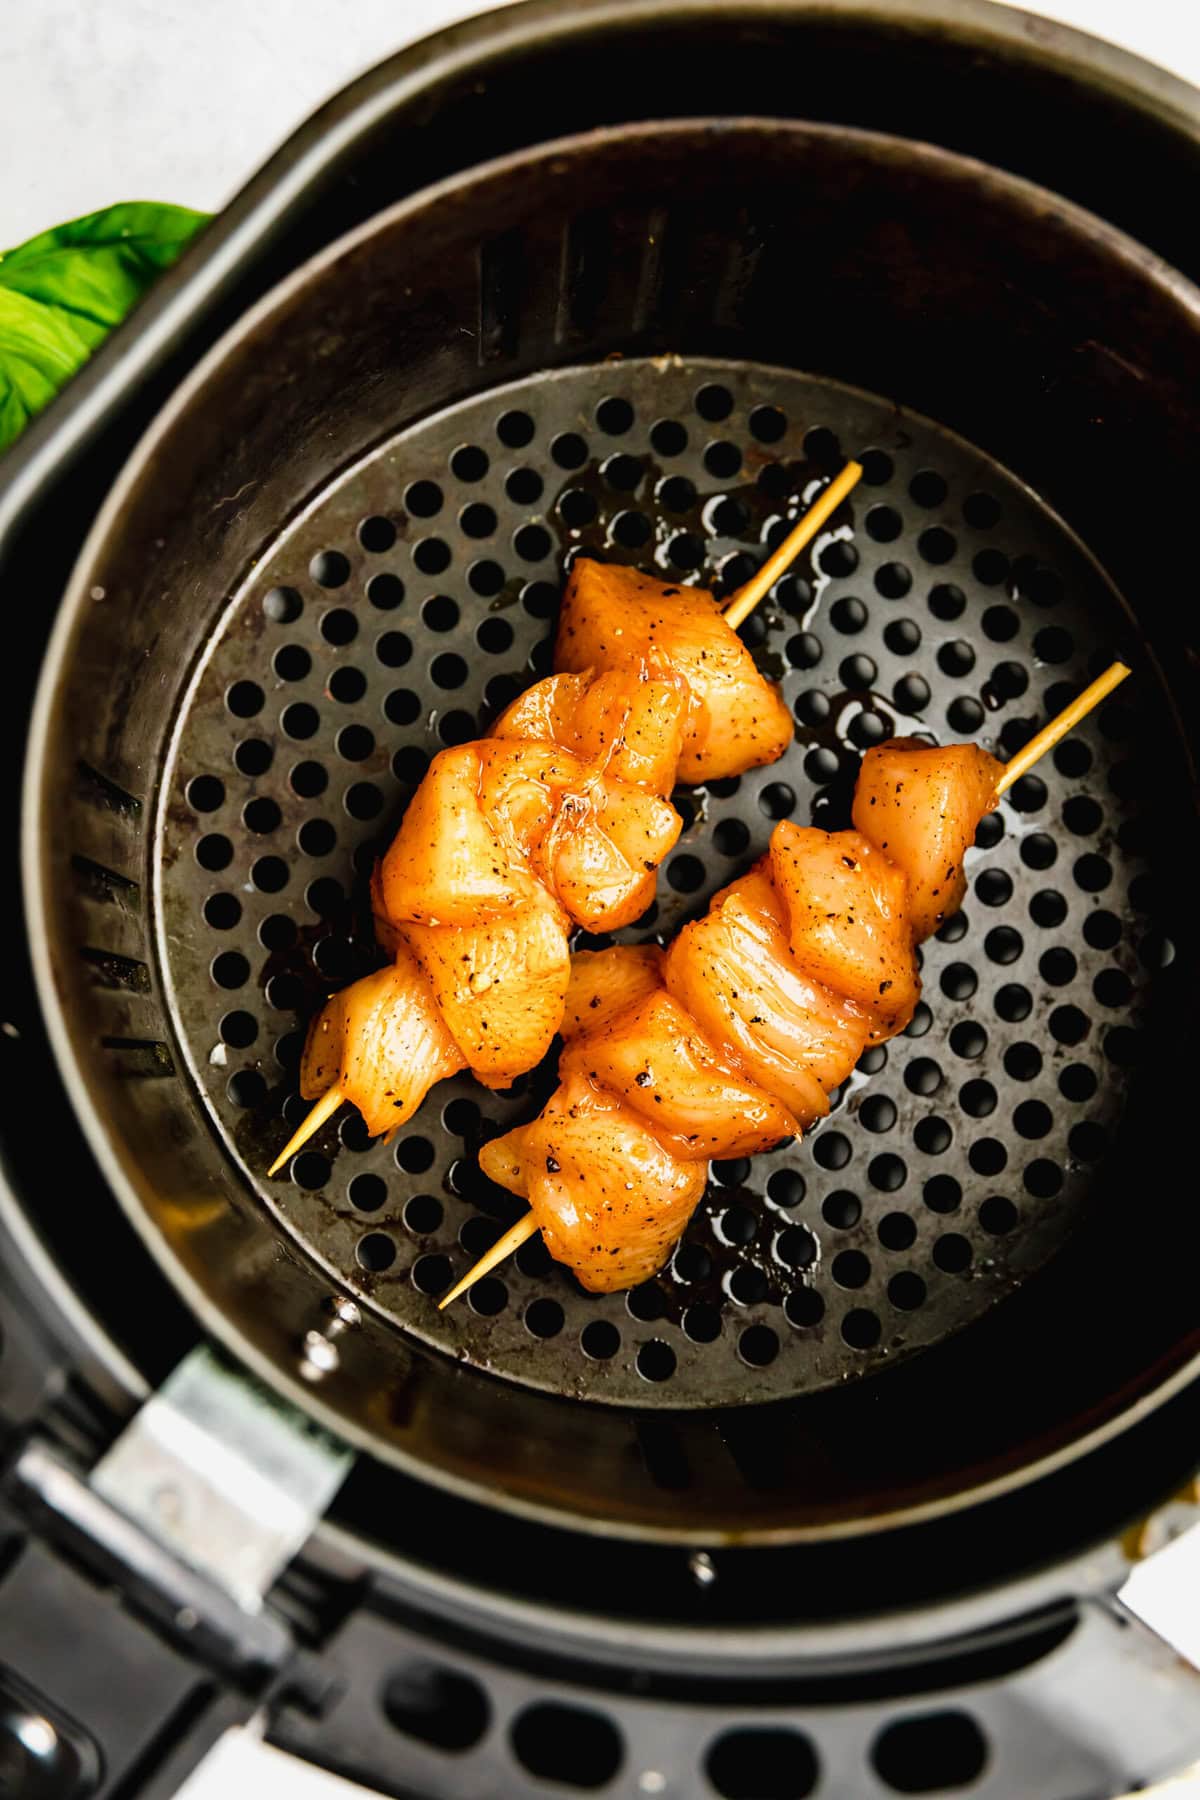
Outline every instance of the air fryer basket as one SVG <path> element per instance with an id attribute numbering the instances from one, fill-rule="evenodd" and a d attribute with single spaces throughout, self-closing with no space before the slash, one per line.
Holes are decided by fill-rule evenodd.
<path id="1" fill-rule="evenodd" d="M 1150 876 L 1136 817 L 1138 708 L 1114 704 L 988 822 L 973 907 L 959 914 L 924 955 L 926 1000 L 901 1045 L 869 1052 L 843 1100 L 805 1148 L 716 1166 L 711 1194 L 663 1277 L 606 1298 L 583 1294 L 537 1242 L 447 1314 L 430 1304 L 520 1209 L 478 1171 L 481 1136 L 524 1118 L 553 1085 L 553 1065 L 493 1098 L 466 1076 L 442 1088 L 394 1143 L 372 1142 L 350 1115 L 316 1135 L 284 1181 L 263 1178 L 281 1134 L 308 1111 L 294 1084 L 305 1024 L 330 987 L 378 962 L 363 881 L 435 749 L 476 735 L 533 674 L 548 672 L 564 552 L 639 558 L 686 582 L 701 562 L 721 590 L 737 585 L 845 446 L 865 459 L 864 493 L 748 629 L 764 667 L 780 673 L 797 718 L 795 744 L 777 766 L 678 799 L 689 822 L 654 904 L 625 940 L 665 938 L 764 850 L 775 818 L 846 825 L 860 749 L 894 731 L 984 732 L 1009 751 L 1124 644 L 1129 626 L 1100 575 L 1025 490 L 935 426 L 828 382 L 754 364 L 669 356 L 540 373 L 419 420 L 332 484 L 263 555 L 233 600 L 185 698 L 161 787 L 157 895 L 174 1039 L 262 1202 L 331 1278 L 420 1340 L 479 1369 L 575 1398 L 670 1409 L 762 1402 L 841 1384 L 944 1337 L 1000 1299 L 1066 1241 L 1088 1207 L 1092 1173 L 1119 1116 L 1152 970 L 1173 952 L 1140 907 Z M 140 1044 L 122 1052 L 139 1063 L 163 1053 Z"/>
<path id="2" fill-rule="evenodd" d="M 1197 1348 L 1186 1277 L 1196 1225 L 1183 1193 L 1146 1179 L 1181 1155 L 1189 1125 L 1179 1088 L 1192 944 L 1174 921 L 1195 824 L 1190 753 L 1176 715 L 1179 529 L 1198 371 L 1196 297 L 1187 283 L 1099 222 L 1026 185 L 944 152 L 866 133 L 761 121 L 601 131 L 477 169 L 383 215 L 316 259 L 239 323 L 181 390 L 128 467 L 93 531 L 59 624 L 40 700 L 28 821 L 31 920 L 60 1053 L 113 1187 L 205 1323 L 263 1373 L 373 1452 L 467 1492 L 620 1530 L 687 1538 L 792 1536 L 961 1500 L 1109 1429 Z M 774 814 L 842 821 L 857 749 L 896 724 L 1013 747 L 1099 664 L 1125 654 L 1136 681 L 1003 809 L 964 912 L 926 952 L 929 1010 L 799 1151 L 717 1174 L 681 1267 L 629 1299 L 586 1300 L 534 1254 L 476 1305 L 437 1321 L 430 1296 L 508 1214 L 471 1173 L 479 1131 L 520 1116 L 529 1093 L 491 1099 L 460 1083 L 434 1093 L 393 1154 L 331 1127 L 284 1185 L 262 1179 L 289 1117 L 297 1032 L 320 991 L 363 966 L 362 875 L 433 749 L 468 732 L 545 663 L 554 589 L 570 544 L 732 584 L 806 484 L 845 454 L 869 450 L 867 483 L 751 632 L 797 707 L 799 739 L 785 766 L 694 801 L 694 820 L 645 931 L 670 930 L 760 844 Z M 336 1346 L 314 1366 L 311 1333 Z"/>

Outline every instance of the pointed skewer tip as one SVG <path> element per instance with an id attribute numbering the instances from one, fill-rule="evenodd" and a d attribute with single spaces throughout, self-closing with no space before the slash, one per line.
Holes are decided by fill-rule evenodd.
<path id="1" fill-rule="evenodd" d="M 342 1095 L 340 1085 L 336 1082 L 315 1103 L 304 1120 L 272 1163 L 267 1172 L 268 1178 L 272 1178 L 289 1160 L 321 1127 L 341 1105 Z"/>
<path id="2" fill-rule="evenodd" d="M 533 1211 L 529 1211 L 518 1220 L 476 1263 L 438 1303 L 438 1311 L 443 1310 L 535 1234 L 538 1229 Z"/>

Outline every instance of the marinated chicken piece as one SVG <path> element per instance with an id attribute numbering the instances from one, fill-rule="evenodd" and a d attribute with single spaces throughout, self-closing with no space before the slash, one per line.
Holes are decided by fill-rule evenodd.
<path id="1" fill-rule="evenodd" d="M 610 771 L 546 740 L 511 740 L 500 738 L 480 744 L 481 773 L 480 802 L 512 859 L 524 861 L 577 925 L 593 931 L 618 929 L 640 917 L 653 897 L 656 870 L 677 841 L 683 821 L 667 800 L 621 779 Z"/>
<path id="2" fill-rule="evenodd" d="M 614 777 L 606 777 L 593 789 L 591 797 L 597 825 L 633 869 L 652 874 L 677 842 L 682 826 L 681 817 L 668 801 L 657 795 L 619 781 Z"/>
<path id="3" fill-rule="evenodd" d="M 570 971 L 567 930 L 560 910 L 543 894 L 539 900 L 473 926 L 453 927 L 405 926 L 404 934 L 425 973 L 448 1032 L 474 1074 L 488 1087 L 504 1087 L 542 1060 L 561 1024 Z"/>
<path id="4" fill-rule="evenodd" d="M 501 737 L 440 752 L 422 782 L 381 865 L 377 900 L 392 923 L 467 927 L 539 900 L 548 888 L 575 923 L 592 930 L 615 929 L 638 918 L 652 898 L 654 873 L 678 838 L 682 822 L 669 802 L 602 771 L 549 740 L 508 740 Z"/>
<path id="5" fill-rule="evenodd" d="M 655 892 L 655 874 L 634 869 L 593 821 L 565 835 L 556 848 L 551 879 L 553 889 L 573 920 L 589 931 L 615 930 L 635 922 L 646 911 Z"/>
<path id="6" fill-rule="evenodd" d="M 787 1107 L 714 1051 L 684 1009 L 665 991 L 659 991 L 568 1044 L 559 1066 L 563 1080 L 576 1072 L 614 1095 L 643 1118 L 659 1140 L 682 1160 L 725 1159 L 756 1154 L 798 1135 L 799 1125 Z"/>
<path id="7" fill-rule="evenodd" d="M 683 677 L 666 668 L 660 672 L 637 658 L 632 663 L 600 672 L 562 673 L 545 678 L 512 703 L 492 728 L 491 736 L 511 739 L 544 737 L 590 762 L 602 766 L 610 776 L 663 796 L 670 793 L 675 781 L 689 706 L 688 686 Z"/>
<path id="8" fill-rule="evenodd" d="M 616 930 L 637 920 L 654 898 L 657 868 L 678 839 L 683 821 L 671 805 L 657 796 L 617 782 L 598 780 L 586 795 L 564 797 L 553 828 L 540 854 L 546 882 L 574 922 L 591 931 Z"/>
<path id="9" fill-rule="evenodd" d="M 336 1083 L 344 1098 L 356 1104 L 372 1136 L 389 1132 L 412 1117 L 433 1085 L 461 1071 L 466 1061 L 444 1024 L 431 987 L 414 956 L 401 945 L 395 963 L 357 981 L 330 998 L 309 1029 L 301 1065 L 300 1089 L 304 1098 L 315 1101 Z"/>
<path id="10" fill-rule="evenodd" d="M 615 930 L 639 917 L 652 897 L 655 872 L 678 838 L 682 821 L 668 801 L 622 782 L 546 740 L 515 741 L 489 740 L 478 745 L 481 767 L 480 802 L 512 861 L 523 860 L 575 923 L 591 930 Z"/>
<path id="11" fill-rule="evenodd" d="M 380 866 L 380 893 L 386 915 L 394 924 L 414 923 L 426 926 L 469 926 L 538 899 L 541 888 L 532 873 L 517 860 L 480 805 L 482 767 L 478 744 L 464 744 L 438 753 L 412 798 L 397 833 Z"/>
<path id="12" fill-rule="evenodd" d="M 688 683 L 689 710 L 677 775 L 682 782 L 695 783 L 728 777 L 777 759 L 793 740 L 793 721 L 776 686 L 762 676 L 736 632 L 728 626 L 713 595 L 695 587 L 664 584 L 633 569 L 580 558 L 573 564 L 564 593 L 555 650 L 556 668 L 569 672 L 623 667 L 637 657 L 671 669 Z"/>
<path id="13" fill-rule="evenodd" d="M 783 820 L 775 828 L 770 843 L 771 877 L 785 909 L 791 953 L 805 976 L 875 1016 L 879 1027 L 871 1036 L 887 1036 L 903 1028 L 913 1014 L 920 988 L 908 911 L 905 875 L 888 857 L 857 831 L 829 832 Z"/>
<path id="14" fill-rule="evenodd" d="M 942 922 L 960 907 L 966 892 L 965 851 L 973 844 L 979 821 L 997 805 L 996 786 L 1004 765 L 973 744 L 930 747 L 910 738 L 896 738 L 866 751 L 857 782 L 852 814 L 855 827 L 904 872 L 908 882 L 909 919 L 917 942 L 934 933 Z"/>
<path id="15" fill-rule="evenodd" d="M 592 773 L 586 764 L 548 739 L 512 741 L 485 739 L 474 745 L 480 764 L 478 803 L 513 863 L 532 869 L 536 878 L 543 882 L 542 851 L 545 840 L 555 826 L 564 796 L 585 792 Z"/>
<path id="16" fill-rule="evenodd" d="M 585 1032 L 598 1029 L 613 1018 L 662 988 L 663 952 L 656 944 L 634 946 L 616 945 L 601 951 L 577 951 L 571 958 L 570 978 L 561 1030 L 564 1040 L 568 1042 Z"/>
<path id="17" fill-rule="evenodd" d="M 512 701 L 489 728 L 489 737 L 518 741 L 534 739 L 550 740 L 565 749 L 574 749 L 574 730 L 572 722 L 593 675 L 591 669 L 576 673 L 559 673 L 540 679 Z"/>
<path id="18" fill-rule="evenodd" d="M 827 1094 L 847 1077 L 864 1049 L 873 1020 L 850 1003 L 807 978 L 790 953 L 785 912 L 763 864 L 715 896 L 705 917 L 685 927 L 669 946 L 665 964 L 665 986 L 713 1045 L 730 1048 L 758 1083 L 785 1104 L 804 1128 L 828 1112 Z"/>
<path id="19" fill-rule="evenodd" d="M 638 1284 L 661 1267 L 703 1193 L 708 1175 L 704 1162 L 680 1160 L 663 1147 L 641 1119 L 612 1094 L 596 1090 L 585 1078 L 567 1077 L 535 1120 L 481 1146 L 480 1165 L 489 1179 L 528 1199 L 552 1256 L 567 1265 L 590 1292 L 609 1292 Z"/>
<path id="20" fill-rule="evenodd" d="M 648 662 L 595 674 L 585 692 L 575 718 L 576 748 L 579 754 L 604 760 L 612 776 L 660 795 L 668 795 L 675 785 L 691 703 L 688 681 L 659 659 L 652 658 Z"/>

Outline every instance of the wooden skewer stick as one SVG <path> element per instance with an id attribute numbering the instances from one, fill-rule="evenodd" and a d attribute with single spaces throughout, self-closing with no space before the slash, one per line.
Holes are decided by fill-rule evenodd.
<path id="1" fill-rule="evenodd" d="M 524 1215 L 497 1241 L 438 1303 L 438 1309 L 443 1310 L 464 1292 L 506 1259 L 535 1234 L 538 1228 L 532 1210 Z"/>
<path id="2" fill-rule="evenodd" d="M 726 621 L 736 631 L 771 587 L 786 571 L 861 478 L 863 471 L 861 463 L 851 460 L 817 497 L 780 545 L 746 584 L 739 590 L 723 613 Z"/>
<path id="3" fill-rule="evenodd" d="M 817 497 L 779 547 L 732 599 L 723 615 L 735 631 L 819 530 L 863 475 L 861 463 L 850 461 Z M 335 1084 L 315 1105 L 268 1170 L 268 1177 L 273 1177 L 327 1120 L 340 1102 L 340 1090 Z M 485 1257 L 472 1273 L 472 1281 L 492 1265 Z M 523 1239 L 518 1237 L 509 1248 L 515 1249 Z M 445 1306 L 453 1294 L 440 1303 Z"/>
<path id="4" fill-rule="evenodd" d="M 995 790 L 998 798 L 1044 754 L 1065 736 L 1132 672 L 1124 663 L 1115 662 L 1040 731 L 1006 765 Z M 442 1310 L 534 1234 L 537 1228 L 532 1210 L 518 1221 L 459 1281 L 438 1304 Z M 762 591 L 771 585 L 768 580 Z"/>
<path id="5" fill-rule="evenodd" d="M 1132 671 L 1120 661 L 1114 663 L 1053 719 L 1008 761 L 996 787 L 996 796 L 1001 796 L 1050 749 L 1070 732 L 1078 722 L 1105 699 Z"/>
<path id="6" fill-rule="evenodd" d="M 268 1177 L 273 1177 L 304 1144 L 335 1113 L 342 1102 L 343 1096 L 340 1084 L 335 1082 L 316 1102 L 268 1170 Z"/>

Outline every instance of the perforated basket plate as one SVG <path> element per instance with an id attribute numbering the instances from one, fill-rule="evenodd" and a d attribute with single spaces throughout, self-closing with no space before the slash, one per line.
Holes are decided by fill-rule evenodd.
<path id="1" fill-rule="evenodd" d="M 679 798 L 688 827 L 632 940 L 668 936 L 764 849 L 776 818 L 846 825 L 860 750 L 900 730 L 981 742 L 1008 756 L 1117 652 L 1129 625 L 1111 589 L 1072 537 L 1019 483 L 956 438 L 875 398 L 782 369 L 668 358 L 557 371 L 443 411 L 387 443 L 316 498 L 286 527 L 229 605 L 179 717 L 159 815 L 156 892 L 159 951 L 181 1048 L 232 1157 L 299 1247 L 404 1332 L 503 1377 L 590 1400 L 694 1407 L 822 1389 L 959 1330 L 1045 1261 L 1072 1230 L 1118 1117 L 1149 974 L 1172 954 L 1144 917 L 1149 890 L 1135 809 L 1138 696 L 1132 683 L 1015 789 L 981 829 L 966 906 L 924 950 L 925 999 L 906 1035 L 864 1057 L 820 1129 L 783 1153 L 714 1167 L 712 1183 L 666 1273 L 627 1295 L 588 1297 L 536 1241 L 443 1316 L 433 1301 L 522 1209 L 477 1171 L 479 1141 L 528 1117 L 553 1082 L 552 1066 L 495 1096 L 462 1077 L 439 1087 L 391 1146 L 369 1140 L 349 1107 L 273 1182 L 264 1169 L 306 1108 L 295 1088 L 305 1024 L 327 992 L 376 964 L 365 879 L 434 752 L 478 734 L 525 684 L 548 671 L 564 557 L 573 547 L 728 591 L 739 585 L 844 455 L 863 457 L 864 483 L 744 629 L 764 669 L 780 679 L 797 720 L 796 743 L 775 766 Z"/>

